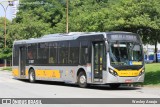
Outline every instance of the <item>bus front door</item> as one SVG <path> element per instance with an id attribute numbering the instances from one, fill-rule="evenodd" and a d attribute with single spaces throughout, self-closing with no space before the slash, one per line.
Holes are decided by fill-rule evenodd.
<path id="1" fill-rule="evenodd" d="M 100 82 L 102 79 L 102 73 L 103 67 L 103 63 L 104 57 L 103 59 L 104 53 L 104 43 L 102 42 L 95 42 L 97 43 L 93 43 L 93 62 L 92 60 L 93 64 L 92 62 L 93 66 L 93 72 L 94 82 L 97 82 L 95 81 Z"/>
<path id="2" fill-rule="evenodd" d="M 26 50 L 25 46 L 21 47 L 20 48 L 20 52 L 19 50 L 20 54 L 19 66 L 20 68 L 20 75 L 21 77 L 25 77 L 25 70 L 26 58 L 25 59 L 26 54 Z"/>

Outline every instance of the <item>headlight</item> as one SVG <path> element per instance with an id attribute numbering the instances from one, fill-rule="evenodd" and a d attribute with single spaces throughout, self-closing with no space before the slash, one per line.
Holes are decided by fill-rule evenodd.
<path id="1" fill-rule="evenodd" d="M 142 69 L 139 74 L 140 77 L 142 74 L 144 74 L 145 70 L 143 69 Z"/>
<path id="2" fill-rule="evenodd" d="M 109 68 L 109 73 L 110 73 L 115 76 L 118 76 L 117 72 L 116 72 L 113 70 Z"/>

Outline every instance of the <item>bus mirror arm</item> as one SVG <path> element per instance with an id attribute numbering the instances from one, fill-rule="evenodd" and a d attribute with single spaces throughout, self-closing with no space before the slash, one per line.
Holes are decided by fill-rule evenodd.
<path id="1" fill-rule="evenodd" d="M 109 52 L 109 48 L 110 47 L 106 46 L 106 52 Z"/>
<path id="2" fill-rule="evenodd" d="M 110 49 L 109 48 L 107 40 L 105 43 L 106 45 L 106 52 L 109 52 Z"/>

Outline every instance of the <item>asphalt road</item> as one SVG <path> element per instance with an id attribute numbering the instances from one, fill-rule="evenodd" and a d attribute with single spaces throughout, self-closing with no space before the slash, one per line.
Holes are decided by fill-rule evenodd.
<path id="1" fill-rule="evenodd" d="M 11 74 L 11 72 L 8 72 L 0 71 L 0 98 L 160 98 L 160 88 L 156 87 L 129 87 L 125 86 L 118 88 L 120 89 L 112 90 L 108 87 L 110 86 L 92 86 L 88 88 L 79 88 L 79 87 L 75 85 L 67 84 L 56 82 L 39 81 L 35 83 L 29 83 L 28 81 L 22 80 L 18 80 L 14 78 Z"/>

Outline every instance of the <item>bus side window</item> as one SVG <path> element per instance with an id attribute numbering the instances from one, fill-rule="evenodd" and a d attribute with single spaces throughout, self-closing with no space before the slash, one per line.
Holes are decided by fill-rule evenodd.
<path id="1" fill-rule="evenodd" d="M 39 43 L 38 46 L 38 59 L 42 59 L 40 60 L 44 59 L 48 59 L 48 54 L 49 48 L 48 43 Z"/>
<path id="2" fill-rule="evenodd" d="M 19 47 L 18 46 L 14 46 L 13 51 L 13 66 L 18 66 L 19 62 Z"/>
<path id="3" fill-rule="evenodd" d="M 37 59 L 37 44 L 30 44 L 32 45 L 28 46 L 27 57 L 27 59 Z"/>
<path id="4" fill-rule="evenodd" d="M 59 61 L 58 59 L 59 64 L 67 64 L 68 62 L 68 47 L 69 43 L 65 41 L 66 42 L 59 42 L 58 46 L 59 48 L 58 47 L 59 51 L 58 49 L 59 53 L 59 59 L 58 57 Z"/>
<path id="5" fill-rule="evenodd" d="M 81 44 L 81 48 L 80 53 L 81 51 L 80 56 L 80 63 L 82 64 L 86 64 L 88 59 L 88 54 L 87 49 L 88 51 L 88 45 L 89 45 L 88 41 L 82 41 Z M 87 53 L 86 53 L 86 52 L 87 52 Z"/>
<path id="6" fill-rule="evenodd" d="M 32 51 L 28 51 L 27 56 L 28 59 L 33 59 L 33 56 Z"/>
<path id="7" fill-rule="evenodd" d="M 57 43 L 50 43 L 49 46 L 49 63 L 56 64 L 57 62 Z"/>
<path id="8" fill-rule="evenodd" d="M 70 41 L 69 52 L 69 64 L 78 64 L 79 62 L 79 41 Z"/>

